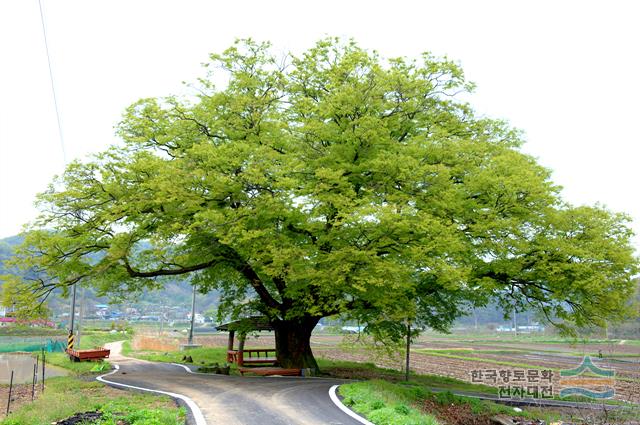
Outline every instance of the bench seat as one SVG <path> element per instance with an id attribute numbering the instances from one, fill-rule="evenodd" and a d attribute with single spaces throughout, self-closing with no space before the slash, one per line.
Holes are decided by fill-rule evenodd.
<path id="1" fill-rule="evenodd" d="M 252 373 L 257 375 L 266 376 L 272 376 L 276 375 L 285 376 L 301 376 L 301 369 L 288 369 L 276 367 L 254 367 L 250 368 L 240 367 L 238 369 L 243 376 L 246 373 Z"/>
<path id="2" fill-rule="evenodd" d="M 274 364 L 277 362 L 277 358 L 273 357 L 245 357 L 243 360 L 243 364 Z"/>

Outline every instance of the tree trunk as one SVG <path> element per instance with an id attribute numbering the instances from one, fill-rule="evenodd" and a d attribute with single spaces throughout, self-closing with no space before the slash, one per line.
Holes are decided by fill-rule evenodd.
<path id="1" fill-rule="evenodd" d="M 305 318 L 300 320 L 290 321 L 276 321 L 272 323 L 275 331 L 276 353 L 279 365 L 284 368 L 299 368 L 303 369 L 308 368 L 312 369 L 312 373 L 316 373 L 319 371 L 317 363 L 313 355 L 310 345 L 310 341 L 311 333 L 315 326 L 318 322 L 320 318 Z"/>

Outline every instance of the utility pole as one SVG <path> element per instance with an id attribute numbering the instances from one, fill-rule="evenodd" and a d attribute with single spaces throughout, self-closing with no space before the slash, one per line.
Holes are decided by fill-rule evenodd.
<path id="1" fill-rule="evenodd" d="M 518 335 L 517 324 L 517 314 L 515 306 L 513 309 L 513 317 L 514 335 L 516 336 Z"/>
<path id="2" fill-rule="evenodd" d="M 407 322 L 407 329 L 406 344 L 405 375 L 405 381 L 409 382 L 410 355 L 410 351 L 411 331 L 411 323 L 408 319 Z"/>
<path id="3" fill-rule="evenodd" d="M 85 312 L 85 302 L 86 304 L 85 295 L 86 288 L 81 288 L 79 312 L 78 323 L 76 334 L 76 338 L 75 343 L 76 347 L 81 348 L 81 332 L 83 325 L 83 320 Z"/>
<path id="4" fill-rule="evenodd" d="M 192 305 L 191 314 L 191 318 L 189 334 L 188 339 L 188 345 L 193 345 L 193 333 L 195 317 L 195 313 L 196 291 L 196 286 L 194 283 L 193 288 Z"/>
<path id="5" fill-rule="evenodd" d="M 161 337 L 163 336 L 164 318 L 164 303 L 161 303 L 160 320 L 160 331 L 159 336 Z"/>
<path id="6" fill-rule="evenodd" d="M 477 332 L 478 328 L 478 319 L 477 314 L 475 306 L 472 311 L 473 311 L 474 323 L 474 328 Z"/>
<path id="7" fill-rule="evenodd" d="M 74 348 L 74 341 L 75 337 L 74 333 L 75 317 L 76 295 L 77 291 L 77 284 L 73 284 L 72 295 L 70 323 L 67 348 L 68 350 Z"/>

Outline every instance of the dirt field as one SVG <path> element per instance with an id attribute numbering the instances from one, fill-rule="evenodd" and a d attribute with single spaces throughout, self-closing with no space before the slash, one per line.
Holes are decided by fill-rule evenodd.
<path id="1" fill-rule="evenodd" d="M 533 342 L 513 340 L 506 338 L 485 339 L 479 340 L 469 336 L 442 338 L 427 336 L 423 337 L 413 345 L 411 368 L 417 372 L 447 376 L 471 382 L 473 370 L 522 370 L 541 368 L 554 370 L 553 385 L 555 389 L 561 388 L 559 371 L 576 368 L 581 365 L 584 355 L 590 355 L 593 362 L 598 367 L 615 371 L 615 383 L 616 399 L 640 403 L 640 346 L 619 341 L 612 343 L 560 343 L 556 340 L 535 342 L 535 337 L 530 338 Z M 369 357 L 364 353 L 348 350 L 329 350 L 321 355 L 337 359 L 343 359 L 347 357 L 363 362 Z M 487 385 L 501 385 L 497 383 L 484 381 Z M 395 368 L 402 368 L 396 363 Z"/>
<path id="2" fill-rule="evenodd" d="M 19 407 L 24 404 L 31 402 L 31 385 L 25 384 L 13 385 L 10 409 L 11 411 L 15 411 Z M 0 420 L 5 417 L 9 392 L 9 385 L 2 385 L 0 388 Z M 36 390 L 35 397 L 38 397 L 40 386 Z"/>

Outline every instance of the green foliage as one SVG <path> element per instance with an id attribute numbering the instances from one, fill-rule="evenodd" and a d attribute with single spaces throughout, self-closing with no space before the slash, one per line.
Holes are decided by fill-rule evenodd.
<path id="1" fill-rule="evenodd" d="M 24 288 L 23 281 L 23 277 L 18 275 L 8 275 L 4 277 L 5 281 L 0 290 L 0 305 L 11 309 L 11 314 L 19 320 L 27 321 L 32 320 L 42 319 L 46 320 L 51 316 L 51 312 L 45 303 L 39 297 L 34 297 L 32 293 Z"/>
<path id="2" fill-rule="evenodd" d="M 45 297 L 51 290 L 86 281 L 101 293 L 122 294 L 161 287 L 168 277 L 188 274 L 201 292 L 221 290 L 220 316 L 237 316 L 260 312 L 273 322 L 292 321 L 312 327 L 322 317 L 339 314 L 368 324 L 368 331 L 380 339 L 401 339 L 406 321 L 443 331 L 471 305 L 483 305 L 493 298 L 511 309 L 535 308 L 567 330 L 623 319 L 632 311 L 628 301 L 635 288 L 631 278 L 637 270 L 626 217 L 598 207 L 572 207 L 561 200 L 549 172 L 519 150 L 521 134 L 500 121 L 477 117 L 470 105 L 455 99 L 455 93 L 472 89 L 457 64 L 425 54 L 418 61 L 401 58 L 384 59 L 351 43 L 329 38 L 283 65 L 265 44 L 241 40 L 221 54 L 211 55 L 207 68 L 211 74 L 199 81 L 199 95 L 193 98 L 142 99 L 127 109 L 117 131 L 124 143 L 96 156 L 90 163 L 73 162 L 38 200 L 43 213 L 31 228 L 14 264 L 33 274 L 22 281 L 23 290 Z M 226 86 L 217 89 L 212 82 L 220 73 L 228 78 Z"/>

